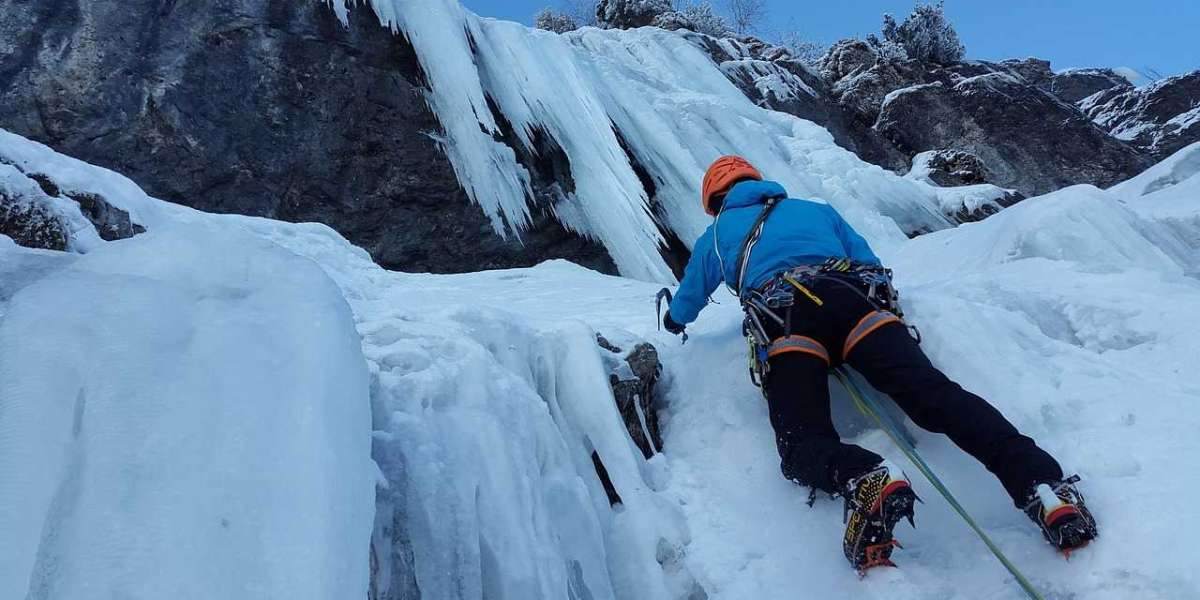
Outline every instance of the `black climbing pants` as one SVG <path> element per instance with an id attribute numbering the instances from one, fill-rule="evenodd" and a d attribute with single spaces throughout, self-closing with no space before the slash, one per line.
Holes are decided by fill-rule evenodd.
<path id="1" fill-rule="evenodd" d="M 846 285 L 853 279 L 840 281 L 815 280 L 809 288 L 824 302 L 820 306 L 799 293 L 790 309 L 789 325 L 765 324 L 771 338 L 802 336 L 822 344 L 833 366 L 844 361 L 861 373 L 876 389 L 889 395 L 914 423 L 928 431 L 945 434 L 958 446 L 980 462 L 997 477 L 1018 506 L 1024 504 L 1029 488 L 1038 482 L 1061 480 L 1062 472 L 1059 464 L 1030 438 L 1021 434 L 998 410 L 980 397 L 963 389 L 933 366 L 903 325 L 897 322 L 886 323 L 858 338 L 865 328 L 864 317 L 876 310 L 864 297 Z M 842 442 L 832 423 L 828 384 L 829 364 L 815 352 L 787 351 L 774 354 L 770 359 L 765 388 L 784 475 L 795 482 L 831 493 L 841 490 L 847 482 L 881 463 L 881 456 L 858 446 Z M 843 357 L 847 336 L 857 340 Z"/>

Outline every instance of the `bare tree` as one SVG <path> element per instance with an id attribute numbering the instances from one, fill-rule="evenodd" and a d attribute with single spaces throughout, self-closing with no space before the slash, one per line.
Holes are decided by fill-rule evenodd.
<path id="1" fill-rule="evenodd" d="M 562 12 L 580 26 L 593 26 L 597 25 L 596 7 L 597 0 L 562 0 L 560 4 L 562 8 Z"/>
<path id="2" fill-rule="evenodd" d="M 829 48 L 828 44 L 821 43 L 812 39 L 805 34 L 796 19 L 792 18 L 782 25 L 770 28 L 764 33 L 767 39 L 788 49 L 794 58 L 810 64 L 815 64 L 825 55 Z"/>
<path id="3" fill-rule="evenodd" d="M 731 24 L 735 32 L 740 35 L 745 35 L 757 29 L 766 14 L 766 5 L 765 0 L 726 0 L 731 19 Z"/>

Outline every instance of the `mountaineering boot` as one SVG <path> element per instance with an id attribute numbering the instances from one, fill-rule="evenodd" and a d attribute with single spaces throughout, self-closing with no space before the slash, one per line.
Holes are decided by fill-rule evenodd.
<path id="1" fill-rule="evenodd" d="M 863 475 L 849 481 L 844 492 L 846 526 L 843 543 L 845 556 L 862 576 L 870 568 L 878 566 L 895 566 L 890 559 L 893 549 L 901 546 L 893 537 L 893 528 L 900 519 L 905 518 L 914 525 L 914 504 L 918 499 L 909 482 L 902 472 L 888 461 L 884 461 L 879 466 Z"/>
<path id="2" fill-rule="evenodd" d="M 1079 479 L 1077 475 L 1058 482 L 1044 482 L 1035 485 L 1031 491 L 1024 511 L 1041 529 L 1048 542 L 1054 546 L 1069 558 L 1071 552 L 1086 545 L 1098 536 L 1098 531 L 1094 517 L 1087 508 L 1083 497 L 1075 486 Z"/>

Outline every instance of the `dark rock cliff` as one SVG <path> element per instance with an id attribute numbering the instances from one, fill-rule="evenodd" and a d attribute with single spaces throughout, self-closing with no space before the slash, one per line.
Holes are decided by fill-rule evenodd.
<path id="1" fill-rule="evenodd" d="M 535 211 L 533 226 L 518 240 L 497 235 L 480 209 L 470 202 L 432 136 L 440 127 L 423 98 L 423 77 L 410 44 L 381 26 L 367 4 L 352 12 L 350 27 L 342 27 L 325 2 L 288 0 L 220 0 L 192 3 L 158 0 L 104 2 L 0 0 L 0 127 L 44 143 L 61 152 L 124 173 L 154 196 L 205 210 L 326 223 L 369 252 L 385 267 L 415 271 L 454 272 L 527 265 L 558 256 L 610 273 L 616 270 L 604 247 L 564 229 L 545 208 Z"/>
<path id="2" fill-rule="evenodd" d="M 1044 193 L 1068 185 L 1085 182 L 1105 187 L 1137 174 L 1150 165 L 1153 157 L 1092 122 L 1074 103 L 1099 91 L 1133 89 L 1111 70 L 1093 69 L 1054 73 L 1047 61 L 1032 58 L 994 63 L 975 61 L 935 64 L 907 58 L 868 40 L 844 40 L 832 46 L 818 64 L 806 65 L 792 57 L 787 50 L 750 38 L 719 41 L 701 34 L 686 34 L 693 43 L 707 51 L 734 84 L 760 105 L 814 121 L 830 131 L 839 145 L 880 166 L 902 172 L 917 154 L 929 151 L 966 152 L 981 158 L 991 175 L 990 182 L 1030 195 Z"/>

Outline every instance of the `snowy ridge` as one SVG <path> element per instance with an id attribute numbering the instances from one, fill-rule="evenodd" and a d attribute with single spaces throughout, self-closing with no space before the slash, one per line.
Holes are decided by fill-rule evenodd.
<path id="1" fill-rule="evenodd" d="M 382 20 L 408 36 L 431 83 L 430 103 L 446 131 L 445 146 L 461 182 L 501 231 L 503 222 L 518 232 L 528 216 L 529 176 L 515 161 L 515 152 L 492 137 L 499 129 L 486 101 L 490 98 L 529 148 L 531 131 L 544 129 L 568 156 L 576 189 L 552 208 L 566 226 L 604 242 L 623 274 L 645 280 L 673 281 L 660 253 L 663 243 L 658 221 L 689 245 L 707 225 L 697 200 L 702 172 L 720 153 L 741 153 L 796 195 L 830 201 L 859 228 L 872 232 L 884 252 L 904 239 L 903 232 L 936 230 L 950 226 L 933 188 L 889 174 L 836 146 L 828 132 L 809 122 L 754 106 L 724 75 L 717 64 L 679 34 L 655 28 L 611 32 L 588 28 L 560 35 L 475 16 L 453 1 L 371 0 Z M 618 132 L 629 145 L 633 158 L 651 173 L 657 188 L 654 208 L 617 139 Z M 344 17 L 347 7 L 333 2 Z"/>

